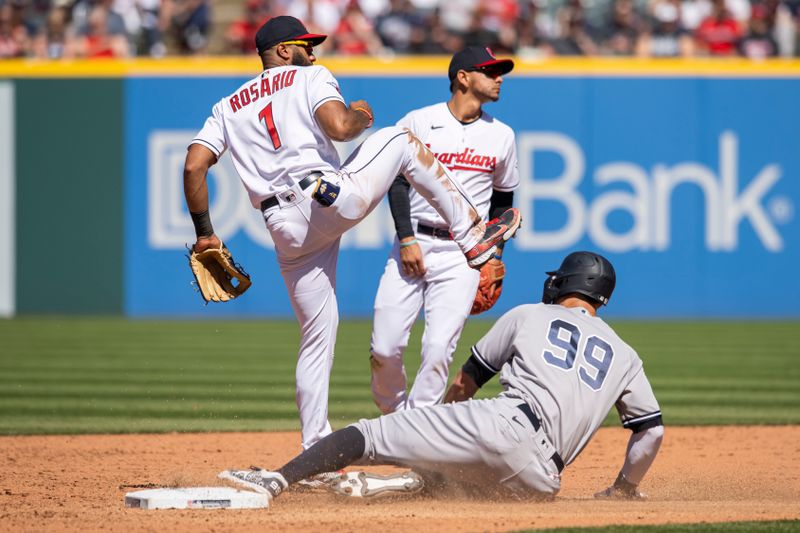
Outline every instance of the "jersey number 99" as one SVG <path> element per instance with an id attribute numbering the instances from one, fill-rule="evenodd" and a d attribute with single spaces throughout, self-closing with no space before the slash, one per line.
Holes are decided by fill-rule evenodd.
<path id="1" fill-rule="evenodd" d="M 578 366 L 579 379 L 594 391 L 600 390 L 611 365 L 614 354 L 611 346 L 604 340 L 594 335 L 587 338 L 581 351 L 583 360 Z M 559 354 L 549 350 L 544 350 L 542 355 L 547 363 L 567 371 L 572 370 L 581 342 L 581 332 L 578 326 L 560 319 L 551 321 L 548 336 L 548 342 L 555 348 L 559 348 Z"/>

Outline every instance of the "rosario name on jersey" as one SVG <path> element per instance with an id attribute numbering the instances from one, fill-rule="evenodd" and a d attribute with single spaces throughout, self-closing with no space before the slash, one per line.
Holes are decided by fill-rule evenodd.
<path id="1" fill-rule="evenodd" d="M 476 121 L 466 124 L 462 123 L 453 116 L 445 102 L 411 111 L 396 124 L 401 127 L 408 128 L 433 151 L 437 158 L 469 193 L 482 218 L 487 218 L 493 189 L 506 192 L 516 189 L 519 184 L 519 175 L 514 134 L 510 127 L 485 112 Z M 446 223 L 422 196 L 411 187 L 409 194 L 411 219 L 435 227 L 446 228 Z"/>
<path id="2" fill-rule="evenodd" d="M 557 450 L 568 465 L 574 460 L 604 420 L 612 406 L 616 406 L 624 426 L 635 430 L 660 419 L 661 414 L 659 406 L 643 370 L 642 362 L 637 353 L 626 343 L 601 319 L 580 308 L 567 308 L 559 305 L 529 304 L 514 308 L 498 320 L 486 336 L 472 348 L 472 355 L 489 370 L 495 373 L 502 371 L 500 382 L 505 391 L 500 395 L 525 400 L 531 405 Z"/>
<path id="3" fill-rule="evenodd" d="M 247 190 L 253 206 L 258 208 L 263 200 L 292 186 L 313 171 L 338 170 L 340 162 L 335 147 L 316 122 L 315 111 L 324 103 L 333 100 L 344 101 L 340 93 L 338 83 L 330 72 L 322 66 L 283 66 L 265 70 L 258 76 L 246 82 L 234 92 L 214 105 L 212 113 L 192 142 L 203 145 L 219 156 L 229 147 L 234 165 Z"/>

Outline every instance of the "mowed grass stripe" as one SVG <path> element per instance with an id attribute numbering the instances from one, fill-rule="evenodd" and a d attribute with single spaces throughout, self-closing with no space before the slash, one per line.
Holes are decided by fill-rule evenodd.
<path id="1" fill-rule="evenodd" d="M 191 401 L 176 401 L 142 404 L 112 402 L 95 403 L 63 400 L 56 403 L 39 403 L 35 406 L 12 402 L 5 403 L 0 409 L 0 415 L 28 416 L 33 417 L 60 414 L 79 417 L 92 415 L 107 416 L 113 414 L 135 418 L 180 418 L 190 413 L 196 416 L 227 417 L 235 415 L 241 418 L 266 419 L 277 418 L 288 418 L 296 415 L 296 408 L 286 402 L 238 402 L 233 404 L 224 402 L 209 402 L 199 403 Z M 373 414 L 374 405 L 356 402 L 345 405 L 338 405 L 329 411 L 337 416 L 357 419 L 367 414 Z"/>
<path id="2" fill-rule="evenodd" d="M 264 369 L 264 364 L 220 368 L 215 366 L 188 368 L 182 366 L 164 365 L 146 369 L 121 366 L 57 368 L 6 368 L 0 367 L 0 383 L 7 382 L 14 383 L 21 380 L 36 381 L 57 380 L 61 378 L 68 380 L 84 378 L 99 381 L 99 377 L 146 381 L 153 380 L 169 381 L 180 378 L 196 379 L 203 382 L 212 381 L 226 376 L 243 383 L 250 381 L 262 380 L 267 382 L 276 381 L 294 380 L 295 362 L 290 365 L 270 365 L 269 370 Z M 361 383 L 365 380 L 369 381 L 369 365 L 360 365 L 354 368 L 341 367 L 342 375 L 337 377 L 341 383 Z M 353 375 L 348 375 L 348 371 L 359 372 Z"/>
<path id="3" fill-rule="evenodd" d="M 45 416 L 34 418 L 0 418 L 0 433 L 7 435 L 105 433 L 142 433 L 153 432 L 158 433 L 180 431 L 196 432 L 211 431 L 261 431 L 294 430 L 300 429 L 296 414 L 290 417 L 282 418 L 250 420 L 233 417 L 228 419 L 207 419 L 194 416 L 179 418 L 160 419 L 144 418 L 127 420 L 117 416 L 109 417 L 77 417 L 65 418 L 58 416 Z"/>
<path id="4" fill-rule="evenodd" d="M 38 433 L 297 429 L 297 414 L 294 395 L 294 377 L 298 337 L 296 323 L 283 321 L 129 321 L 121 319 L 59 318 L 0 320 L 0 433 Z M 640 352 L 668 424 L 772 423 L 800 423 L 800 340 L 798 323 L 744 323 L 626 322 L 616 324 L 618 332 Z M 371 324 L 368 320 L 341 323 L 331 384 L 330 417 L 335 427 L 379 413 L 371 400 L 368 352 Z M 453 373 L 467 357 L 468 348 L 492 326 L 488 321 L 469 321 L 455 356 Z M 417 325 L 410 341 L 406 365 L 410 383 L 417 370 L 421 328 Z M 501 389 L 496 379 L 485 386 L 478 397 L 492 396 Z M 606 423 L 619 424 L 613 410 Z"/>
<path id="5" fill-rule="evenodd" d="M 152 384 L 143 390 L 124 382 L 98 385 L 90 382 L 46 384 L 36 383 L 20 383 L 12 387 L 0 387 L 0 398 L 12 399 L 17 398 L 25 399 L 80 398 L 167 400 L 175 397 L 205 399 L 209 397 L 274 400 L 284 400 L 287 391 L 294 392 L 294 382 L 287 380 L 282 382 L 256 382 L 251 386 L 223 386 L 218 383 L 205 384 L 195 382 L 165 383 L 160 386 Z M 793 408 L 800 408 L 800 398 L 795 391 L 761 391 L 735 396 L 725 392 L 693 391 L 662 389 L 659 393 L 659 400 L 674 407 L 687 406 L 716 406 L 724 402 L 725 406 Z M 360 389 L 369 383 L 360 383 L 358 387 L 345 387 L 340 383 L 330 391 L 330 400 L 362 400 L 364 396 Z"/>
<path id="6" fill-rule="evenodd" d="M 42 403 L 53 401 L 81 400 L 86 401 L 138 401 L 157 402 L 174 400 L 197 401 L 253 401 L 286 402 L 287 394 L 293 398 L 295 390 L 293 384 L 278 388 L 241 390 L 201 389 L 188 390 L 184 388 L 172 387 L 160 391 L 132 389 L 122 390 L 74 389 L 70 390 L 48 389 L 33 392 L 23 388 L 13 391 L 0 390 L 1 408 L 5 405 L 10 405 L 18 401 L 29 401 L 33 399 Z M 363 392 L 356 389 L 338 388 L 331 391 L 329 397 L 331 402 L 365 401 Z"/>

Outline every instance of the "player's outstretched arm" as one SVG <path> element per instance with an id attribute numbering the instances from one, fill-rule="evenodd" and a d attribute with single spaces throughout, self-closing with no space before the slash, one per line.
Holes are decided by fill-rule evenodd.
<path id="1" fill-rule="evenodd" d="M 638 490 L 638 486 L 651 466 L 659 450 L 663 437 L 664 429 L 663 425 L 658 425 L 633 433 L 629 439 L 625 462 L 614 483 L 606 489 L 594 495 L 597 499 L 644 499 L 646 496 Z"/>
<path id="2" fill-rule="evenodd" d="M 217 162 L 217 156 L 210 150 L 201 144 L 191 144 L 186 157 L 184 172 L 184 192 L 186 200 L 195 228 L 197 239 L 193 249 L 198 252 L 210 248 L 217 248 L 221 246 L 219 239 L 215 236 L 209 214 L 207 176 L 208 169 Z"/>
<path id="3" fill-rule="evenodd" d="M 461 369 L 457 374 L 453 382 L 447 391 L 444 398 L 443 403 L 453 403 L 467 400 L 473 397 L 480 388 L 472 377 Z"/>
<path id="4" fill-rule="evenodd" d="M 352 101 L 348 108 L 341 102 L 337 100 L 331 100 L 319 106 L 315 113 L 316 120 L 327 136 L 333 140 L 342 142 L 351 140 L 356 137 L 366 129 L 372 126 L 374 115 L 370 106 L 363 100 Z"/>

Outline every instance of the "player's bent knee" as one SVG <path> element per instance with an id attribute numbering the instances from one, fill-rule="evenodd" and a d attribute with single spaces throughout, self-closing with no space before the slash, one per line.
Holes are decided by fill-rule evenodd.
<path id="1" fill-rule="evenodd" d="M 370 354 L 376 359 L 380 361 L 389 361 L 401 358 L 407 345 L 407 336 L 393 335 L 383 336 L 377 339 L 373 339 L 370 348 Z"/>

